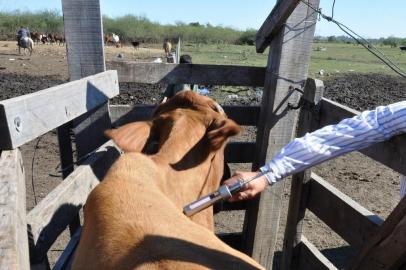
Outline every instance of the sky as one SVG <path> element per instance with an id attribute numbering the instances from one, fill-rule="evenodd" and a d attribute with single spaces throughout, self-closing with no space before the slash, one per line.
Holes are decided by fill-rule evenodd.
<path id="1" fill-rule="evenodd" d="M 184 0 L 159 1 L 155 0 L 100 0 L 102 13 L 111 17 L 115 17 L 129 14 L 145 16 L 152 21 L 164 24 L 173 24 L 179 20 L 186 23 L 195 22 L 207 24 L 227 26 L 242 30 L 250 28 L 259 29 L 262 24 L 274 7 L 276 0 L 206 0 L 202 1 Z M 393 36 L 406 38 L 406 0 L 336 0 L 334 12 L 334 18 L 365 38 L 375 38 Z M 35 11 L 47 9 L 56 10 L 61 10 L 61 0 L 0 0 L 0 11 L 10 11 L 18 9 L 22 11 Z M 344 35 L 334 24 L 322 20 L 317 23 L 315 35 L 323 36 Z M 334 0 L 320 0 L 320 6 L 326 15 L 331 15 L 331 8 Z"/>

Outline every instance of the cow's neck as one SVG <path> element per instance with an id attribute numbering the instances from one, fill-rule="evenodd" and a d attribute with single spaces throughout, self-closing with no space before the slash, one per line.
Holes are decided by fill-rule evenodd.
<path id="1" fill-rule="evenodd" d="M 181 211 L 185 205 L 208 193 L 213 191 L 216 187 L 215 178 L 219 180 L 221 175 L 213 171 L 213 158 L 215 158 L 213 153 L 208 154 L 204 159 L 196 161 L 196 157 L 199 157 L 205 150 L 196 148 L 195 153 L 190 153 L 186 155 L 179 155 L 180 150 L 171 152 L 164 149 L 152 157 L 160 169 L 163 176 L 157 183 L 162 192 L 175 204 L 177 208 Z M 213 213 L 211 208 L 194 215 L 191 220 L 213 231 Z"/>

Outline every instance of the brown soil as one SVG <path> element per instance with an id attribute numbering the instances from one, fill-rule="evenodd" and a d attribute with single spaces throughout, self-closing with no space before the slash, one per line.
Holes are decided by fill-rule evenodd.
<path id="1" fill-rule="evenodd" d="M 350 197 L 385 219 L 399 201 L 399 174 L 356 152 L 338 158 L 315 167 L 314 171 Z M 0 100 L 44 89 L 68 81 L 65 47 L 61 46 L 40 45 L 35 47 L 32 57 L 18 55 L 15 42 L 0 42 Z M 358 110 L 368 109 L 401 100 L 406 98 L 406 81 L 394 77 L 379 75 L 344 74 L 337 77 L 329 77 L 324 79 L 326 87 L 325 96 Z M 60 183 L 58 147 L 55 131 L 49 133 L 21 147 L 26 170 L 27 212 L 35 206 L 32 182 L 38 202 Z M 347 259 L 352 253 L 346 242 L 310 213 L 306 213 L 304 235 L 312 242 L 327 256 L 339 266 L 344 266 Z M 120 84 L 120 96 L 111 101 L 117 104 L 156 104 L 165 85 L 128 84 Z M 217 87 L 210 94 L 222 104 L 259 104 L 261 89 L 240 88 L 233 90 L 240 98 L 231 97 L 228 88 Z M 112 60 L 122 51 L 126 60 L 148 61 L 164 55 L 163 50 L 145 48 L 135 51 L 129 47 L 118 49 L 109 46 L 106 50 L 106 60 Z M 221 213 L 216 216 L 216 231 L 228 232 L 241 231 L 244 215 L 243 211 L 234 211 L 227 213 Z M 280 257 L 289 193 L 290 180 L 286 179 L 283 206 L 276 257 Z M 57 257 L 68 241 L 68 234 L 63 234 L 49 253 L 51 263 L 55 262 Z M 255 139 L 255 128 L 246 131 L 242 139 Z M 233 164 L 232 169 L 250 169 L 249 165 Z M 274 260 L 277 267 L 279 260 Z"/>

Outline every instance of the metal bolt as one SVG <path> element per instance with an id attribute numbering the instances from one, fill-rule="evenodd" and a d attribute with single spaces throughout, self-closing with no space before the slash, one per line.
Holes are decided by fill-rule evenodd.
<path id="1" fill-rule="evenodd" d="M 17 132 L 21 132 L 22 128 L 21 121 L 20 117 L 16 117 L 14 120 L 14 124 Z"/>

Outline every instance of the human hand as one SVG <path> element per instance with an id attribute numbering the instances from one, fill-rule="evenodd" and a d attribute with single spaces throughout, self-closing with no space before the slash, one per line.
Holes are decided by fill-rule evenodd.
<path id="1" fill-rule="evenodd" d="M 229 200 L 229 202 L 233 202 L 238 201 L 251 199 L 255 197 L 266 188 L 269 184 L 265 176 L 263 175 L 248 183 L 243 187 L 241 191 L 232 196 Z M 227 179 L 223 184 L 225 184 L 229 186 L 238 181 L 238 179 L 246 180 L 251 178 L 258 174 L 260 172 L 248 172 L 236 171 L 231 178 Z"/>

